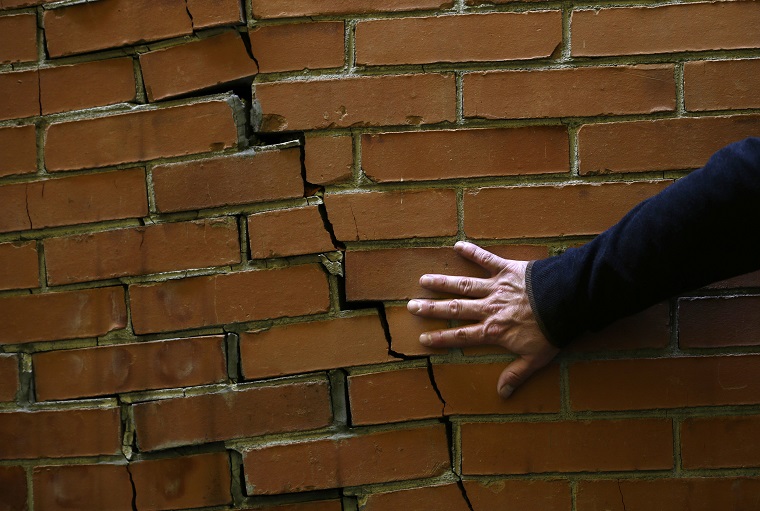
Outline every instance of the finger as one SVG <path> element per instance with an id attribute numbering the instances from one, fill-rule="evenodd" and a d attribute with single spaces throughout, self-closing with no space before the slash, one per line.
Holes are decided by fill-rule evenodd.
<path id="1" fill-rule="evenodd" d="M 480 320 L 486 318 L 486 312 L 484 304 L 478 300 L 463 299 L 445 300 L 426 300 L 417 299 L 408 301 L 407 308 L 411 313 L 416 315 L 435 318 L 451 319 Z"/>
<path id="2" fill-rule="evenodd" d="M 504 369 L 499 378 L 497 386 L 497 390 L 500 396 L 504 399 L 509 398 L 515 390 L 531 376 L 539 367 L 532 364 L 522 357 L 515 360 Z"/>
<path id="3" fill-rule="evenodd" d="M 430 290 L 455 294 L 459 294 L 464 296 L 481 298 L 487 296 L 491 291 L 491 285 L 487 280 L 483 279 L 466 277 L 432 274 L 424 275 L 420 278 L 420 285 L 425 288 Z"/>
<path id="4" fill-rule="evenodd" d="M 506 260 L 474 244 L 468 242 L 460 241 L 454 245 L 455 250 L 461 255 L 467 259 L 474 262 L 488 271 L 493 275 L 499 273 L 507 263 Z"/>
<path id="5" fill-rule="evenodd" d="M 482 323 L 460 327 L 423 333 L 420 337 L 420 343 L 425 346 L 438 348 L 453 347 L 461 347 L 482 344 L 484 340 Z"/>

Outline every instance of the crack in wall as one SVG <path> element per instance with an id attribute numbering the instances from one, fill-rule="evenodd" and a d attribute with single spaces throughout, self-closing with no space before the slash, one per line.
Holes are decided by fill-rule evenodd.
<path id="1" fill-rule="evenodd" d="M 621 503 L 623 507 L 623 511 L 626 511 L 626 506 L 621 486 L 621 481 L 617 479 L 617 487 L 620 495 Z"/>
<path id="2" fill-rule="evenodd" d="M 129 461 L 126 466 L 126 470 L 127 470 L 132 490 L 132 499 L 131 503 L 132 511 L 138 511 L 137 506 L 137 492 L 131 467 Z"/>
<path id="3" fill-rule="evenodd" d="M 194 19 L 189 7 L 188 2 L 188 0 L 184 0 L 185 5 L 187 14 L 191 23 L 192 30 L 195 31 Z"/>

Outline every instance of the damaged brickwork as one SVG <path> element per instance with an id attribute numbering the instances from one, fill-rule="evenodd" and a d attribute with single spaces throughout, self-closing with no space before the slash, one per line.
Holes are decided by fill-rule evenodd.
<path id="1" fill-rule="evenodd" d="M 0 0 L 0 510 L 46 511 L 63 509 L 337 511 L 594 511 L 754 509 L 760 496 L 760 275 L 750 274 L 678 297 L 581 339 L 504 402 L 496 395 L 496 380 L 511 355 L 498 347 L 434 350 L 418 344 L 419 333 L 451 325 L 407 314 L 405 300 L 427 294 L 417 285 L 421 273 L 484 275 L 450 248 L 457 240 L 470 239 L 505 257 L 528 260 L 546 257 L 592 239 L 636 204 L 701 165 L 717 148 L 760 131 L 760 9 L 755 1 L 608 2 L 469 0 Z"/>

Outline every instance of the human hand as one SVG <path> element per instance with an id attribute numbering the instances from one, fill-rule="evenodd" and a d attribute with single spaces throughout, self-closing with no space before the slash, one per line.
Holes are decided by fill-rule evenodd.
<path id="1" fill-rule="evenodd" d="M 420 279 L 420 286 L 435 291 L 465 296 L 453 300 L 431 300 L 415 299 L 408 302 L 407 309 L 415 315 L 437 318 L 479 321 L 474 324 L 444 330 L 422 333 L 419 342 L 426 346 L 440 348 L 492 344 L 502 346 L 517 356 L 503 371 L 498 379 L 497 390 L 501 398 L 508 398 L 514 390 L 536 371 L 549 363 L 559 351 L 542 333 L 531 308 L 525 285 L 527 262 L 503 259 L 471 243 L 458 241 L 454 248 L 462 256 L 474 262 L 489 272 L 490 279 L 440 275 L 423 275 Z"/>

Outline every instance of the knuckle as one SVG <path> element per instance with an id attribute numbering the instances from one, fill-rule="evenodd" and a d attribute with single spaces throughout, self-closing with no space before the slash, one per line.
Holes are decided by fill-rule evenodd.
<path id="1" fill-rule="evenodd" d="M 452 315 L 457 317 L 460 315 L 462 306 L 460 301 L 458 300 L 451 300 L 449 303 L 449 310 Z"/>
<path id="2" fill-rule="evenodd" d="M 463 328 L 459 328 L 455 330 L 455 336 L 457 340 L 464 342 L 468 341 L 469 337 L 467 329 Z"/>
<path id="3" fill-rule="evenodd" d="M 459 289 L 462 294 L 467 294 L 472 290 L 473 286 L 473 284 L 471 280 L 467 278 L 463 278 L 459 280 L 457 284 Z"/>
<path id="4" fill-rule="evenodd" d="M 493 322 L 489 322 L 484 325 L 484 333 L 487 338 L 498 338 L 500 335 L 502 330 L 501 326 L 497 323 Z"/>

